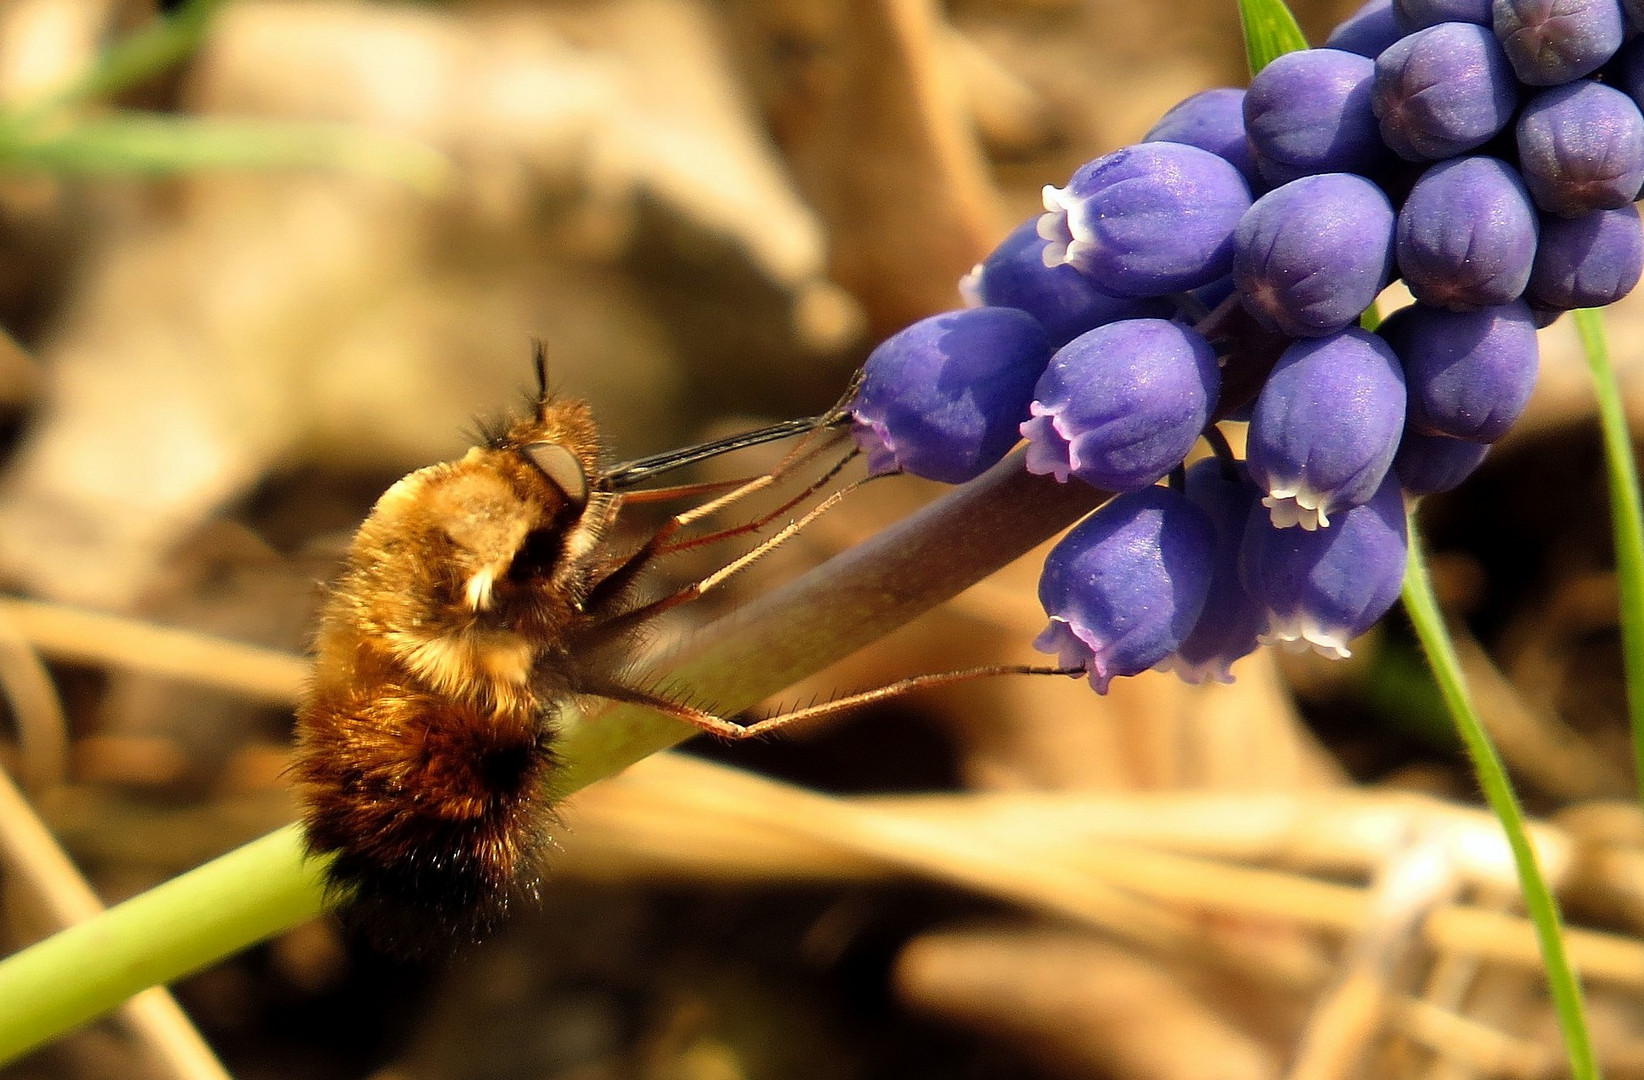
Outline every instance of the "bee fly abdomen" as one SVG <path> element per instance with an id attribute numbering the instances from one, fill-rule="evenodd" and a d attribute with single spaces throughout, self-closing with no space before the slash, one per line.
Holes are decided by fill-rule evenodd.
<path id="1" fill-rule="evenodd" d="M 479 939 L 500 923 L 512 896 L 534 893 L 549 806 L 545 784 L 552 765 L 548 728 L 534 703 L 498 712 L 392 680 L 339 697 L 318 695 L 304 711 L 296 779 L 303 798 L 310 850 L 335 856 L 328 872 L 348 921 L 388 951 L 411 955 Z"/>

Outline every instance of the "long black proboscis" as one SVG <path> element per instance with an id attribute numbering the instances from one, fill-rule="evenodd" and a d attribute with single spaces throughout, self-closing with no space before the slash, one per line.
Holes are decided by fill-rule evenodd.
<path id="1" fill-rule="evenodd" d="M 599 478 L 598 485 L 608 490 L 622 490 L 638 486 L 670 471 L 729 452 L 797 436 L 835 426 L 844 421 L 837 412 L 821 416 L 791 420 L 690 446 L 674 449 L 614 466 Z"/>

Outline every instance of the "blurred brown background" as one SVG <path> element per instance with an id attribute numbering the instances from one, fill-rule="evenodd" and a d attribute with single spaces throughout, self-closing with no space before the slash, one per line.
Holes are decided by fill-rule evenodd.
<path id="1" fill-rule="evenodd" d="M 41 606 L 0 609 L 0 670 L 12 704 L 4 759 L 39 813 L 111 902 L 288 821 L 289 658 L 184 661 L 189 643 L 73 615 L 88 608 L 295 654 L 339 547 L 385 485 L 407 470 L 461 452 L 476 419 L 506 412 L 528 386 L 530 340 L 546 342 L 556 384 L 593 402 L 613 459 L 639 456 L 751 422 L 824 409 L 882 335 L 957 302 L 956 280 L 1082 161 L 1136 138 L 1187 93 L 1245 81 L 1234 4 L 1059 0 L 626 0 L 599 4 L 247 2 L 225 4 L 197 53 L 114 103 L 160 113 L 347 125 L 362 149 L 341 168 L 198 169 L 173 177 L 0 172 L 1 578 Z M 176 989 L 225 1066 L 239 1077 L 776 1079 L 810 1077 L 1526 1077 L 1559 1075 L 1558 1041 L 1505 859 L 1397 620 L 1340 665 L 1262 654 L 1240 662 L 1237 685 L 1193 688 L 1149 674 L 1101 699 L 1062 679 L 969 684 L 773 742 L 698 752 L 777 782 L 687 759 L 658 759 L 573 801 L 543 907 L 450 967 L 396 968 L 315 922 Z M 1528 418 L 1469 487 L 1428 507 L 1438 573 L 1488 718 L 1535 812 L 1548 870 L 1587 936 L 1579 947 L 1608 1076 L 1644 1075 L 1644 828 L 1631 787 L 1598 454 L 1584 370 L 1564 325 L 1545 332 L 1544 381 Z M 977 663 L 1026 660 L 1041 622 L 1030 559 L 783 700 Z M 102 45 L 156 17 L 144 0 L 0 0 L 0 104 L 16 108 L 83 70 Z M 18 1077 L 221 1076 L 180 1036 L 124 1015 L 3 1071 Z M 928 487 L 900 480 L 864 491 L 739 586 L 755 590 L 824 558 L 931 497 Z M 9 945 L 50 929 L 56 883 L 11 847 L 0 869 Z M 417 174 L 374 157 L 366 137 L 432 146 L 444 164 Z M 1623 377 L 1639 363 L 1636 305 L 1610 320 Z M 1315 42 L 1352 4 L 1295 4 Z"/>

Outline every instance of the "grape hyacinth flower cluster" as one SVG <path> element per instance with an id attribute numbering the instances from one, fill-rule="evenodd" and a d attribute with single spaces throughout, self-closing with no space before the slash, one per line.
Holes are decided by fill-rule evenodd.
<path id="1" fill-rule="evenodd" d="M 960 284 L 967 307 L 909 326 L 874 350 L 852 412 L 871 467 L 959 483 L 981 474 L 1025 438 L 1027 470 L 1116 493 L 1050 551 L 1039 588 L 1050 624 L 1035 644 L 1105 692 L 1112 678 L 1158 667 L 1191 681 L 1231 681 L 1230 665 L 1262 643 L 1293 643 L 1338 657 L 1399 595 L 1406 561 L 1405 498 L 1451 489 L 1468 476 L 1525 409 L 1538 372 L 1537 331 L 1568 309 L 1606 305 L 1629 293 L 1644 271 L 1644 230 L 1635 207 L 1644 175 L 1644 3 L 1627 0 L 1370 0 L 1320 47 L 1286 54 L 1262 68 L 1247 88 L 1206 90 L 1171 109 L 1142 141 L 1081 165 L 1064 186 L 1044 189 L 1044 214 L 1023 224 Z M 1390 282 L 1402 279 L 1415 300 L 1369 331 L 1366 315 Z M 1217 424 L 1248 419 L 1244 460 L 1236 459 Z M 1183 468 L 1202 436 L 1215 455 Z"/>

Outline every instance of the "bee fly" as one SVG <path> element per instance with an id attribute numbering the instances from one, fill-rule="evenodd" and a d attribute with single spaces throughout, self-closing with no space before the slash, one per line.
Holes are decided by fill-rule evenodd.
<path id="1" fill-rule="evenodd" d="M 783 473 L 841 444 L 843 409 L 602 470 L 595 426 L 586 403 L 551 395 L 539 346 L 534 414 L 493 435 L 458 459 L 407 474 L 384 493 L 356 534 L 320 617 L 312 678 L 298 710 L 294 776 L 311 854 L 332 856 L 327 876 L 347 919 L 387 950 L 412 955 L 475 940 L 495 927 L 515 896 L 534 895 L 549 817 L 555 717 L 568 697 L 587 695 L 649 705 L 724 736 L 742 734 L 742 726 L 624 682 L 603 647 L 621 643 L 662 611 L 694 597 L 777 542 L 771 539 L 708 578 L 648 604 L 634 599 L 635 579 L 657 556 L 756 529 L 819 490 L 854 451 L 799 495 L 756 522 L 689 539 L 676 539 L 684 527 L 779 479 Z M 627 490 L 683 465 L 756 444 L 809 434 L 774 471 L 741 484 L 670 489 L 662 494 L 723 493 L 670 519 L 630 552 L 619 551 L 610 536 Z M 638 491 L 629 502 L 659 494 Z"/>

